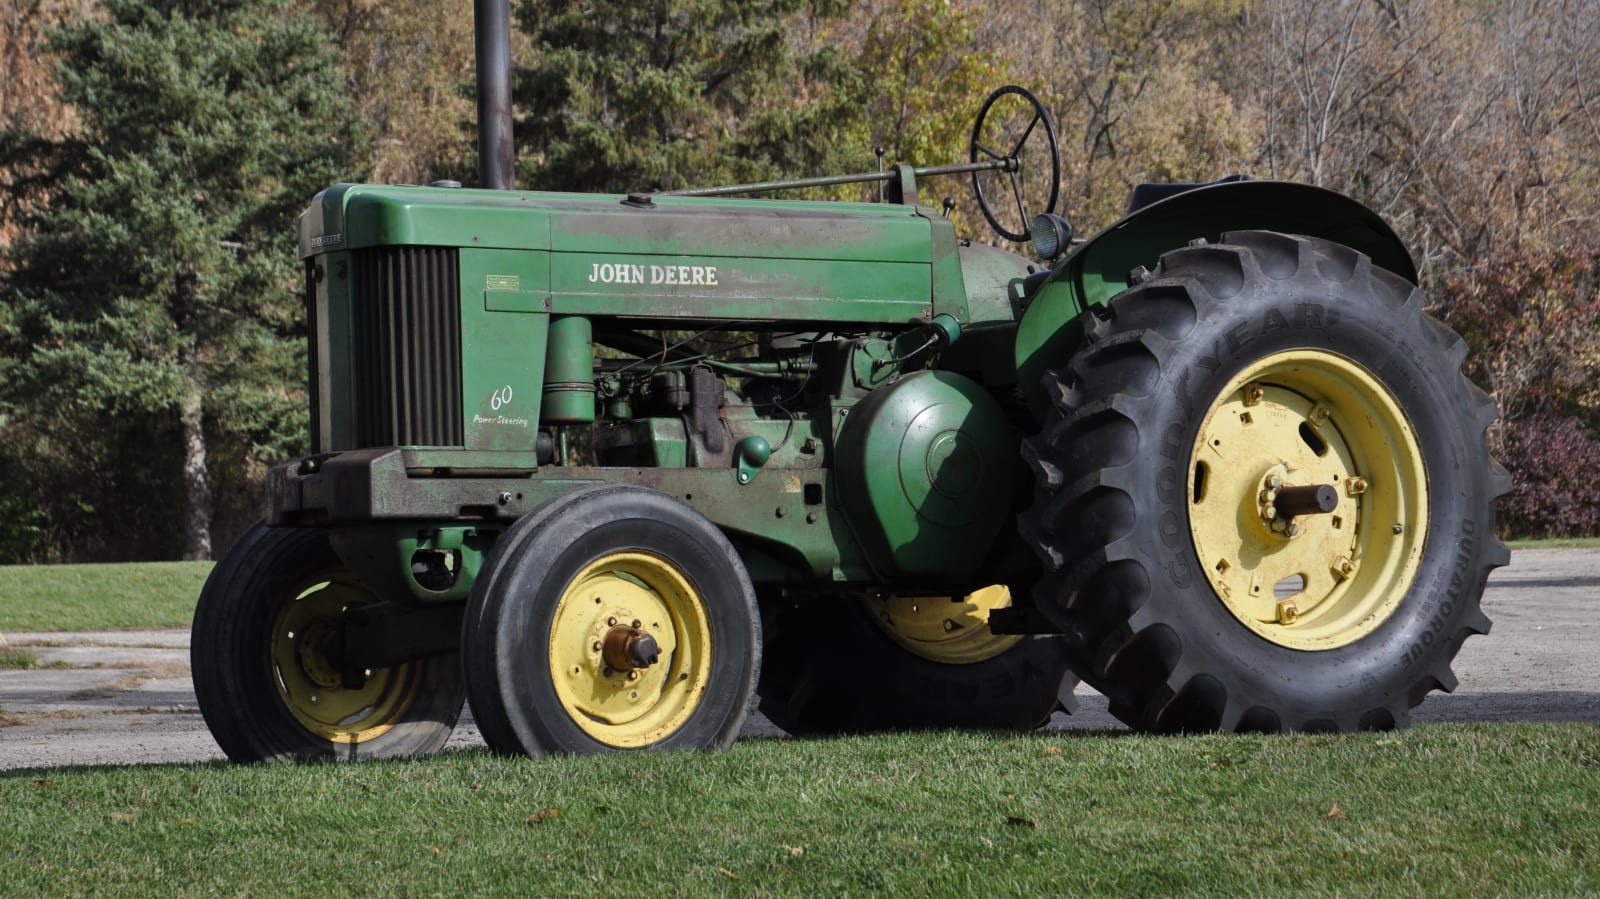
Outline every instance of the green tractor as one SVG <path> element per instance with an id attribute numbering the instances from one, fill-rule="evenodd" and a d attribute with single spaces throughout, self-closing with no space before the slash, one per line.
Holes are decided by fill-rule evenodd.
<path id="1" fill-rule="evenodd" d="M 340 184 L 318 195 L 300 221 L 308 316 L 313 453 L 270 471 L 267 517 L 232 546 L 205 586 L 194 620 L 193 671 L 200 709 L 233 761 L 429 753 L 445 744 L 466 702 L 492 750 L 529 755 L 729 746 L 755 703 L 780 728 L 807 735 L 914 727 L 1034 728 L 1071 701 L 1079 677 L 1106 696 L 1116 717 L 1143 731 L 1334 731 L 1402 727 L 1426 693 L 1455 686 L 1449 665 L 1466 636 L 1489 629 L 1478 603 L 1489 571 L 1509 558 L 1493 529 L 1493 503 L 1508 481 L 1485 447 L 1494 404 L 1460 375 L 1464 342 L 1425 313 L 1409 252 L 1376 213 L 1315 186 L 1243 180 L 1140 188 L 1126 217 L 1088 241 L 1052 212 L 1060 168 L 1050 119 L 1029 92 L 1008 86 L 983 105 L 966 163 L 675 194 L 594 195 Z M 917 204 L 919 180 L 970 177 L 984 218 L 1027 256 L 965 241 L 945 212 Z M 727 196 L 854 181 L 881 184 L 883 203 L 808 202 Z M 485 153 L 486 183 L 508 189 L 510 166 Z M 505 121 L 482 125 L 484 147 L 506 146 Z"/>

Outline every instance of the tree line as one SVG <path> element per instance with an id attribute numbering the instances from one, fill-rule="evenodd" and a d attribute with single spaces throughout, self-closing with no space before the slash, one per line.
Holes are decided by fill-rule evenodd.
<path id="1" fill-rule="evenodd" d="M 1207 181 L 1226 174 L 1305 181 L 1345 192 L 1381 211 L 1413 248 L 1434 311 L 1469 339 L 1468 370 L 1505 412 L 1491 436 L 1517 487 L 1502 505 L 1503 527 L 1524 535 L 1600 534 L 1600 335 L 1600 20 L 1592 3 L 1552 0 L 764 0 L 522 0 L 513 6 L 519 187 L 588 191 L 650 190 L 876 168 L 876 155 L 930 165 L 964 158 L 971 121 L 988 89 L 1011 81 L 1033 89 L 1054 115 L 1063 145 L 1064 211 L 1085 235 L 1114 222 L 1140 181 Z M 304 450 L 307 438 L 303 318 L 292 220 L 318 189 L 338 180 L 475 182 L 470 9 L 434 0 L 0 0 L 0 562 L 208 557 L 259 514 L 259 484 L 267 466 Z M 986 240 L 967 198 L 957 195 L 958 228 Z M 842 187 L 823 196 L 863 198 Z"/>

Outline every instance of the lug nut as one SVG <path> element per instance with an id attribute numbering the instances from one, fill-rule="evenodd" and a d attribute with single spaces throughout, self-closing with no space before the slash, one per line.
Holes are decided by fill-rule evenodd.
<path id="1" fill-rule="evenodd" d="M 1342 580 L 1347 578 L 1353 574 L 1355 567 L 1353 563 L 1349 558 L 1342 556 L 1338 556 L 1334 560 L 1331 566 L 1332 573 L 1337 580 Z"/>

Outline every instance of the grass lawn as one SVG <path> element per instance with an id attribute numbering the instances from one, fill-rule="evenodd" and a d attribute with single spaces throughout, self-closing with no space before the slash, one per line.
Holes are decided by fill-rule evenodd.
<path id="1" fill-rule="evenodd" d="M 1098 732 L 908 734 L 829 740 L 745 739 L 727 753 L 641 754 L 529 760 L 469 751 L 420 760 L 349 765 L 145 766 L 0 772 L 0 895 L 795 895 L 1576 895 L 1600 893 L 1600 726 L 1592 724 L 1429 725 L 1393 735 L 1156 737 Z M 209 565 L 158 563 L 149 565 L 0 567 L 0 631 L 186 626 Z M 0 658 L 0 670 L 32 663 L 20 653 Z"/>
<path id="2" fill-rule="evenodd" d="M 66 631 L 132 628 L 189 628 L 197 598 L 213 563 L 175 562 L 30 566 L 24 565 L 0 566 L 0 633 L 11 631 Z"/>
<path id="3" fill-rule="evenodd" d="M 98 565 L 0 566 L 0 635 L 8 631 L 65 631 L 140 628 L 187 628 L 191 624 L 195 602 L 213 563 L 158 562 Z M 1512 549 L 1600 548 L 1600 538 L 1510 541 Z"/>
<path id="4" fill-rule="evenodd" d="M 1593 548 L 1600 547 L 1600 537 L 1588 538 L 1555 538 L 1507 540 L 1507 544 L 1512 550 L 1529 549 Z"/>
<path id="5" fill-rule="evenodd" d="M 535 760 L 499 758 L 476 750 L 405 762 L 261 767 L 177 766 L 14 772 L 0 776 L 0 882 L 7 894 L 266 895 L 1053 895 L 1119 894 L 1576 895 L 1600 891 L 1600 729 L 1589 725 L 1424 726 L 1399 734 L 1274 737 L 1247 736 L 1161 737 L 1063 732 L 1010 736 L 944 732 L 828 740 L 746 739 L 726 753 L 645 754 Z"/>

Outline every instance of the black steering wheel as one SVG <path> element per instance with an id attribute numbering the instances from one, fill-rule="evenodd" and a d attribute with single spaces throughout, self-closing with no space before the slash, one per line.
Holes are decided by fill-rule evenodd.
<path id="1" fill-rule="evenodd" d="M 1032 217 L 1027 209 L 1029 197 L 1046 196 L 1041 212 L 1054 212 L 1060 189 L 1060 159 L 1056 133 L 1048 113 L 1034 94 L 1020 86 L 1006 85 L 993 92 L 984 102 L 975 121 L 970 144 L 970 162 L 996 163 L 973 173 L 973 186 L 979 206 L 985 218 L 998 234 L 1011 241 L 1026 242 Z M 1046 164 L 1048 173 L 1048 191 L 1039 190 L 1042 181 L 1027 182 L 1024 175 Z M 1045 147 L 1028 146 L 1034 134 L 1043 134 Z M 1010 203 L 1003 196 L 1007 190 L 1010 195 Z"/>

